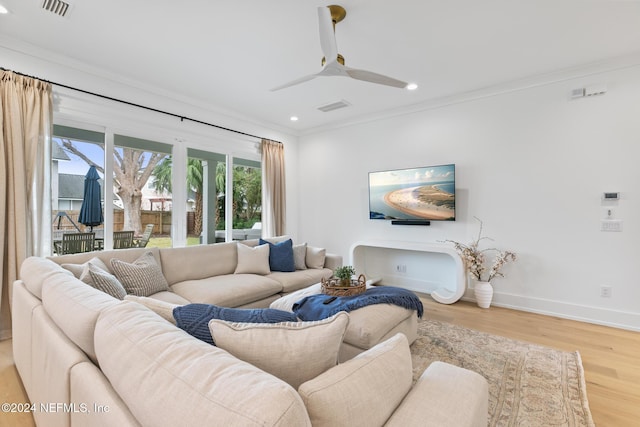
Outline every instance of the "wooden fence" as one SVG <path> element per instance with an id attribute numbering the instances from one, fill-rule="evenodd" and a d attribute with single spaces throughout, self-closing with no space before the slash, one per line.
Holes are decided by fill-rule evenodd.
<path id="1" fill-rule="evenodd" d="M 153 235 L 170 235 L 171 231 L 172 211 L 141 211 L 141 221 L 143 229 L 146 224 L 154 224 L 154 230 Z M 60 223 L 59 230 L 74 231 L 75 229 L 74 225 L 67 218 L 63 217 L 56 219 L 57 211 L 53 211 L 53 216 L 52 223 L 54 229 L 58 229 L 58 222 Z M 124 223 L 124 213 L 122 210 L 114 211 L 113 231 L 122 231 Z M 86 227 L 78 222 L 79 211 L 64 211 L 71 220 L 83 231 Z M 193 234 L 194 222 L 194 212 L 187 212 L 187 232 L 189 235 Z M 95 230 L 104 228 L 102 225 L 94 228 Z"/>

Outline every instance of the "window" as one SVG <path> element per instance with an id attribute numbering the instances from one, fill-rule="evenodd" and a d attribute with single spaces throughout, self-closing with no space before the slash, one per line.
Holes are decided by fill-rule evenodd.
<path id="1" fill-rule="evenodd" d="M 261 190 L 262 186 L 261 179 L 261 167 L 260 162 L 239 158 L 233 158 L 233 226 L 234 240 L 254 239 L 261 237 Z"/>
<path id="2" fill-rule="evenodd" d="M 111 196 L 112 192 L 104 192 L 104 133 L 63 126 L 55 125 L 53 130 L 52 149 L 52 228 L 53 242 L 62 240 L 62 235 L 66 232 L 94 231 L 97 238 L 102 238 L 104 234 L 103 224 L 91 227 L 86 226 L 80 223 L 78 218 L 84 196 L 84 185 L 85 177 L 91 165 L 95 166 L 100 178 L 101 196 L 101 203 L 104 208 L 105 194 Z"/>
<path id="3" fill-rule="evenodd" d="M 188 148 L 187 153 L 188 157 L 187 164 L 187 180 L 186 187 L 188 204 L 187 215 L 187 245 L 205 244 L 225 241 L 224 224 L 225 207 L 224 202 L 225 178 L 225 169 L 226 155 Z"/>
<path id="4" fill-rule="evenodd" d="M 114 135 L 113 190 L 118 199 L 114 208 L 113 223 L 113 231 L 134 231 L 134 235 L 139 236 L 143 234 L 144 229 L 147 224 L 154 224 L 153 234 L 154 238 L 149 241 L 146 247 L 171 247 L 172 202 L 171 187 L 160 186 L 151 179 L 157 169 L 162 167 L 168 170 L 168 176 L 171 177 L 171 145 L 122 135 Z"/>
<path id="5" fill-rule="evenodd" d="M 92 228 L 104 249 L 113 248 L 113 233 L 119 231 L 133 231 L 136 236 L 141 236 L 149 224 L 153 224 L 153 231 L 146 247 L 170 247 L 175 244 L 186 245 L 208 244 L 230 240 L 242 240 L 261 237 L 261 164 L 252 153 L 237 157 L 227 154 L 192 148 L 110 132 L 106 127 L 102 132 L 66 126 L 54 125 L 52 199 L 54 240 L 65 232 L 89 231 L 87 227 L 79 223 L 78 218 L 83 199 L 84 180 L 90 166 L 95 166 L 100 176 L 101 200 L 105 223 Z M 105 149 L 113 152 L 112 157 L 105 157 Z M 178 191 L 175 187 L 177 178 L 180 182 Z"/>

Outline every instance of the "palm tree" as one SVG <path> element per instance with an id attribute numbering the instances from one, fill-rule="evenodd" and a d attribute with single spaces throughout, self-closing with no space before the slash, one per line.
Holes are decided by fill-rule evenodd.
<path id="1" fill-rule="evenodd" d="M 193 158 L 188 158 L 187 167 L 187 187 L 195 193 L 194 231 L 194 234 L 199 235 L 202 233 L 203 219 L 203 169 L 202 160 Z M 161 163 L 156 166 L 153 171 L 153 179 L 152 184 L 157 191 L 161 192 L 166 191 L 172 193 L 172 158 L 170 155 Z"/>

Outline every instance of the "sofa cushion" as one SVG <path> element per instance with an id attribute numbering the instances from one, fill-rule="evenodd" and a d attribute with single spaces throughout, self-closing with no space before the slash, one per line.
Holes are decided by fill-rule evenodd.
<path id="1" fill-rule="evenodd" d="M 56 272 L 49 276 L 43 287 L 43 305 L 47 313 L 64 334 L 79 347 L 95 362 L 96 358 L 94 347 L 94 330 L 97 319 L 101 311 L 118 303 L 118 300 L 92 287 L 88 286 L 58 266 Z"/>
<path id="2" fill-rule="evenodd" d="M 303 270 L 307 269 L 306 262 L 306 251 L 307 243 L 301 243 L 303 244 L 293 245 L 294 259 L 294 266 L 296 270 Z"/>
<path id="3" fill-rule="evenodd" d="M 330 278 L 334 271 L 324 268 L 322 269 L 314 269 L 298 270 L 294 272 L 285 273 L 283 272 L 273 272 L 266 277 L 270 278 L 279 282 L 282 286 L 282 293 L 288 293 L 293 292 L 306 287 L 319 283 L 322 278 Z"/>
<path id="4" fill-rule="evenodd" d="M 349 319 L 347 313 L 338 313 L 333 317 L 315 322 L 289 322 L 273 324 L 235 323 L 212 319 L 209 324 L 210 331 L 217 346 L 226 350 L 235 356 L 272 374 L 288 383 L 295 388 L 304 382 L 318 375 L 337 364 L 339 351 Z"/>
<path id="5" fill-rule="evenodd" d="M 298 390 L 305 404 L 314 427 L 332 427 L 338 425 L 354 427 L 382 426 L 393 413 L 410 389 L 412 382 L 412 364 L 408 341 L 402 333 L 395 336 L 345 362 L 302 384 Z"/>
<path id="6" fill-rule="evenodd" d="M 53 275 L 63 274 L 69 277 L 74 277 L 70 271 L 61 268 L 54 262 L 48 259 L 32 256 L 26 259 L 21 265 L 20 270 L 20 278 L 24 283 L 26 288 L 39 299 L 42 300 L 42 286 L 45 280 L 46 280 Z"/>
<path id="7" fill-rule="evenodd" d="M 233 274 L 237 264 L 237 246 L 236 242 L 229 242 L 205 245 L 200 245 L 176 248 L 164 248 L 160 249 L 160 254 L 162 265 L 163 273 L 167 281 L 171 285 L 188 280 L 195 280 L 215 276 L 229 274 Z"/>
<path id="8" fill-rule="evenodd" d="M 139 296 L 148 296 L 157 292 L 168 290 L 168 283 L 164 277 L 161 269 L 151 252 L 146 252 L 132 263 L 129 263 L 116 258 L 111 259 L 111 267 L 119 281 L 120 281 L 128 293 Z"/>
<path id="9" fill-rule="evenodd" d="M 160 427 L 169 426 L 206 426 L 210 425 L 255 427 L 260 426 L 284 427 L 289 426 L 311 426 L 300 396 L 286 383 L 222 350 L 195 339 L 139 305 L 124 300 L 101 314 L 96 327 L 96 349 L 100 366 L 114 389 L 122 398 L 140 425 Z"/>
<path id="10" fill-rule="evenodd" d="M 269 265 L 271 271 L 290 272 L 295 271 L 294 254 L 292 240 L 288 239 L 282 242 L 276 243 L 272 243 L 266 240 L 260 239 L 260 245 L 269 245 Z"/>
<path id="11" fill-rule="evenodd" d="M 307 245 L 306 260 L 306 264 L 308 268 L 319 269 L 323 268 L 325 263 L 326 249 L 314 247 Z"/>
<path id="12" fill-rule="evenodd" d="M 296 322 L 297 318 L 293 313 L 269 308 L 263 309 L 240 309 L 221 307 L 214 305 L 196 303 L 177 307 L 173 310 L 172 314 L 176 321 L 176 325 L 193 336 L 210 344 L 215 345 L 208 326 L 209 321 L 213 319 L 219 319 L 227 321 L 236 322 L 267 323 L 290 322 Z"/>
<path id="13" fill-rule="evenodd" d="M 402 427 L 416 425 L 427 427 L 453 426 L 468 427 L 487 427 L 488 403 L 489 397 L 487 380 L 478 373 L 440 361 L 433 361 L 424 372 L 385 425 L 385 427 Z"/>
<path id="14" fill-rule="evenodd" d="M 238 244 L 237 253 L 238 251 L 238 260 L 234 274 L 254 274 L 265 275 L 270 273 L 269 258 L 269 245 L 261 245 L 254 247 L 250 247 L 242 244 Z"/>
<path id="15" fill-rule="evenodd" d="M 145 297 L 141 297 L 133 295 L 126 295 L 124 298 L 125 300 L 135 302 L 144 306 L 169 322 L 176 325 L 176 320 L 173 315 L 173 309 L 180 306 L 180 305 L 167 302 L 153 298 Z"/>
<path id="16" fill-rule="evenodd" d="M 122 299 L 128 294 L 119 280 L 113 275 L 92 261 L 88 261 L 86 268 L 87 271 L 81 275 L 80 280 L 99 290 L 108 294 L 118 299 Z M 101 262 L 102 265 L 105 265 Z"/>
<path id="17" fill-rule="evenodd" d="M 178 295 L 190 301 L 228 307 L 236 307 L 258 301 L 279 293 L 282 289 L 282 285 L 276 281 L 264 276 L 249 274 L 231 274 L 211 277 L 199 280 L 190 280 L 174 284 L 171 288 Z"/>
<path id="18" fill-rule="evenodd" d="M 192 302 L 177 294 L 170 289 L 170 290 L 158 292 L 151 295 L 148 297 L 150 298 L 158 300 L 177 305 L 183 305 L 188 304 Z"/>

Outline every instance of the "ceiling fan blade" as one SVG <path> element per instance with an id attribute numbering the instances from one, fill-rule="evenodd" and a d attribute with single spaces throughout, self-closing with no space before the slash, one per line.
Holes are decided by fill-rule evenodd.
<path id="1" fill-rule="evenodd" d="M 403 81 L 398 80 L 387 76 L 372 72 L 364 70 L 354 69 L 346 67 L 345 68 L 347 75 L 355 79 L 378 84 L 400 88 L 405 88 L 408 83 Z"/>
<path id="2" fill-rule="evenodd" d="M 276 91 L 296 85 L 313 79 L 319 75 L 317 74 L 311 74 L 313 75 L 308 75 L 297 79 L 276 87 L 275 87 L 269 90 L 271 91 Z"/>
<path id="3" fill-rule="evenodd" d="M 327 62 L 337 59 L 338 54 L 337 45 L 331 13 L 328 7 L 318 7 L 320 42 L 323 54 Z"/>

